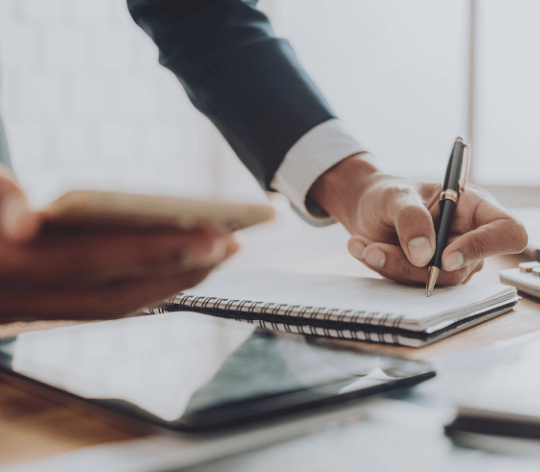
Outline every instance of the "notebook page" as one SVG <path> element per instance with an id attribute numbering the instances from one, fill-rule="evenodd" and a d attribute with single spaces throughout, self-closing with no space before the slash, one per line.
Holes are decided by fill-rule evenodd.
<path id="1" fill-rule="evenodd" d="M 513 293 L 513 288 L 499 284 L 447 287 L 438 287 L 430 298 L 425 296 L 425 288 L 408 286 L 385 280 L 328 274 L 319 274 L 255 268 L 216 272 L 198 286 L 185 292 L 190 295 L 281 304 L 369 311 L 403 316 L 405 320 L 418 324 L 429 318 L 437 320 L 445 315 L 463 311 L 468 311 L 507 292 Z"/>

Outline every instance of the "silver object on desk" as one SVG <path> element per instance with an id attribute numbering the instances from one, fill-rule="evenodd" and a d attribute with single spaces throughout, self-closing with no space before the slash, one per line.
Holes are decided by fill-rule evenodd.
<path id="1" fill-rule="evenodd" d="M 522 252 L 526 257 L 533 261 L 540 261 L 540 208 L 536 207 L 525 207 L 523 208 L 517 208 L 511 209 L 511 213 L 519 219 L 524 225 L 527 231 L 529 238 L 527 248 Z"/>

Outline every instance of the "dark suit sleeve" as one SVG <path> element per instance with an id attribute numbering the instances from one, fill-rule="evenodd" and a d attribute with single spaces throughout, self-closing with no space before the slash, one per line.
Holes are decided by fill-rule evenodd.
<path id="1" fill-rule="evenodd" d="M 299 138 L 313 127 L 335 116 L 320 92 L 300 65 L 288 41 L 276 38 L 267 17 L 255 7 L 257 1 L 227 0 L 127 0 L 129 10 L 135 21 L 153 40 L 159 48 L 160 62 L 178 77 L 193 104 L 214 123 L 240 158 L 264 188 L 268 188 L 274 174 L 288 151 Z"/>

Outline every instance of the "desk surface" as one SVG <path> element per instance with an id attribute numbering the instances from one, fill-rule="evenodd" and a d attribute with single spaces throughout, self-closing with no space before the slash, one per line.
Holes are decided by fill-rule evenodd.
<path id="1" fill-rule="evenodd" d="M 4 383 L 0 383 L 0 466 L 25 460 L 50 456 L 87 446 L 145 436 L 146 432 L 133 430 L 120 423 L 105 420 L 65 406 Z M 511 312 L 429 346 L 418 349 L 354 342 L 367 349 L 386 352 L 417 359 L 425 359 L 438 355 L 471 348 L 540 330 L 540 303 L 525 295 L 522 302 Z M 348 256 L 341 254 L 335 254 L 319 259 L 313 257 L 291 263 L 288 257 L 280 259 L 288 263 L 276 261 L 274 255 L 270 254 L 273 265 L 316 271 L 350 273 L 373 276 L 372 272 Z M 523 260 L 520 256 L 489 258 L 482 272 L 474 276 L 470 284 L 498 282 L 498 270 L 513 267 Z M 35 322 L 31 323 L 16 323 L 0 326 L 0 336 L 10 336 L 27 330 L 44 329 L 64 325 L 70 322 Z M 244 257 L 251 261 L 258 252 L 250 254 L 248 250 Z M 334 230 L 324 233 L 330 236 Z M 242 265 L 241 259 L 236 265 Z"/>

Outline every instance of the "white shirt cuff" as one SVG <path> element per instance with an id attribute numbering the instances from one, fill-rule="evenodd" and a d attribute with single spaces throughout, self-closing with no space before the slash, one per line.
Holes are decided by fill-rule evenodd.
<path id="1" fill-rule="evenodd" d="M 320 175 L 342 160 L 352 155 L 365 151 L 360 144 L 351 134 L 338 119 L 331 119 L 314 127 L 299 139 L 288 152 L 270 184 L 272 188 L 286 195 L 295 209 L 310 223 L 319 226 L 325 226 L 334 222 L 323 209 L 307 196 L 311 187 Z"/>

